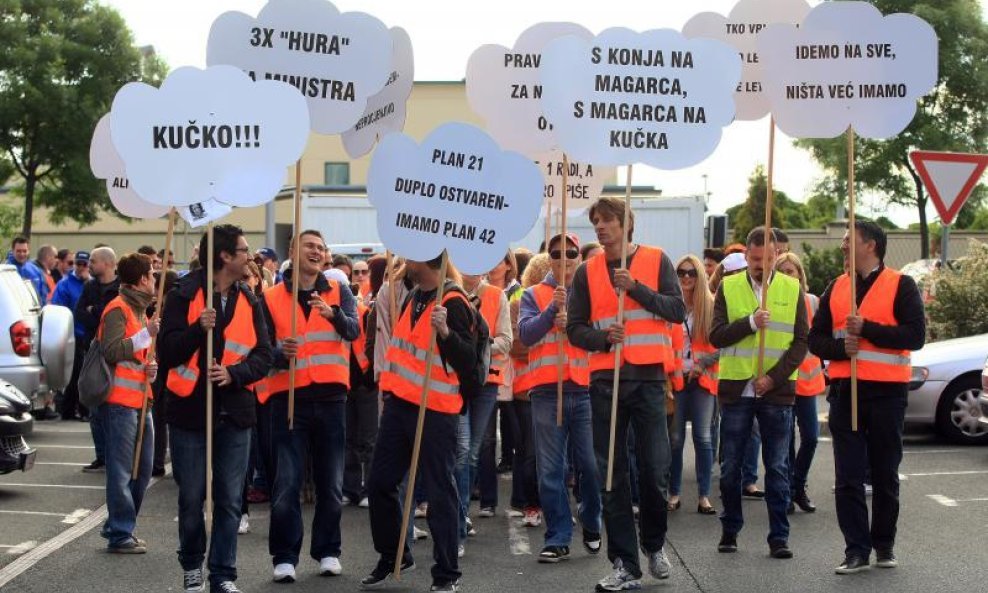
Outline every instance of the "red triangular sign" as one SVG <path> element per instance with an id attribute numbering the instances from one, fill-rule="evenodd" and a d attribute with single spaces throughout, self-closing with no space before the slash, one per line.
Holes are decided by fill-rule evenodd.
<path id="1" fill-rule="evenodd" d="M 913 151 L 909 155 L 931 198 L 943 224 L 949 225 L 968 198 L 988 165 L 988 155 L 977 154 L 925 151 Z"/>

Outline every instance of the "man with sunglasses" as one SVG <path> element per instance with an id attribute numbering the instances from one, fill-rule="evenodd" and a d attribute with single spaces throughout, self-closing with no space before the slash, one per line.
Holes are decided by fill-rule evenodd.
<path id="1" fill-rule="evenodd" d="M 597 555 L 601 547 L 601 503 L 598 473 L 594 457 L 589 386 L 589 356 L 587 352 L 571 344 L 566 337 L 567 309 L 567 289 L 556 279 L 564 279 L 567 286 L 571 285 L 574 273 L 581 262 L 578 237 L 569 233 L 551 238 L 547 247 L 551 260 L 551 271 L 542 282 L 525 290 L 521 298 L 518 326 L 519 337 L 528 349 L 528 369 L 534 385 L 530 392 L 535 450 L 539 477 L 539 497 L 546 523 L 545 545 L 538 557 L 539 563 L 554 563 L 568 559 L 573 527 L 566 483 L 568 451 L 572 449 L 580 480 L 581 501 L 579 510 L 583 533 L 583 546 L 589 554 Z M 562 424 L 557 423 L 557 381 L 563 380 L 563 411 Z M 560 368 L 558 362 L 561 340 L 564 359 Z"/>
<path id="2" fill-rule="evenodd" d="M 635 216 L 629 211 L 629 228 L 624 229 L 625 203 L 617 198 L 600 198 L 587 212 L 604 251 L 577 268 L 568 302 L 567 334 L 572 344 L 590 352 L 590 386 L 594 448 L 600 477 L 607 475 L 612 399 L 618 397 L 612 491 L 603 493 L 603 514 L 608 537 L 608 556 L 615 570 L 597 583 L 597 591 L 615 591 L 640 588 L 642 572 L 639 559 L 639 546 L 647 555 L 650 575 L 661 580 L 670 577 L 670 564 L 664 552 L 667 523 L 667 498 L 671 454 L 666 422 L 666 372 L 674 363 L 669 323 L 682 323 L 687 313 L 672 261 L 660 248 L 631 243 Z M 634 429 L 639 480 L 641 542 L 636 529 L 632 505 L 627 446 L 629 427 Z M 618 392 L 611 393 L 616 362 L 613 348 L 622 343 Z M 627 239 L 628 268 L 621 268 L 622 242 Z M 618 318 L 619 293 L 625 293 L 624 317 Z"/>
<path id="3" fill-rule="evenodd" d="M 52 304 L 64 306 L 74 310 L 82 294 L 85 284 L 90 278 L 89 267 L 90 255 L 88 251 L 78 251 L 75 256 L 73 269 L 62 278 L 57 285 L 52 297 Z M 87 346 L 84 342 L 86 329 L 80 320 L 74 320 L 75 348 L 75 356 L 71 378 L 62 397 L 59 411 L 63 420 L 76 419 L 78 411 L 78 393 L 77 384 L 82 362 Z"/>

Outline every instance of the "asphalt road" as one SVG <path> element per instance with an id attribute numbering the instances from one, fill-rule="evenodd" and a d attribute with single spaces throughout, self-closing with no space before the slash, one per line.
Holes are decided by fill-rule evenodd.
<path id="1" fill-rule="evenodd" d="M 646 589 L 691 592 L 819 592 L 840 591 L 871 592 L 988 591 L 988 448 L 962 448 L 921 435 L 909 437 L 902 467 L 902 508 L 897 549 L 901 567 L 849 576 L 834 575 L 833 569 L 843 556 L 843 541 L 836 523 L 831 490 L 833 466 L 830 442 L 822 441 L 811 476 L 810 494 L 820 507 L 816 514 L 798 513 L 791 517 L 794 560 L 782 561 L 768 558 L 766 513 L 763 502 L 744 502 L 747 524 L 739 539 L 739 554 L 718 554 L 719 520 L 694 513 L 695 485 L 688 447 L 683 508 L 671 515 L 667 550 L 674 565 L 671 580 L 660 583 L 646 578 Z M 181 591 L 181 572 L 177 563 L 176 486 L 167 478 L 152 484 L 139 520 L 138 534 L 150 544 L 147 556 L 106 555 L 98 527 L 102 520 L 102 475 L 81 474 L 81 466 L 93 458 L 84 423 L 39 423 L 30 443 L 39 448 L 38 465 L 31 473 L 0 476 L 0 582 L 3 592 L 99 591 L 103 592 Z M 494 519 L 474 519 L 480 534 L 468 541 L 466 557 L 462 561 L 463 591 L 483 593 L 508 590 L 548 592 L 591 591 L 595 582 L 610 570 L 605 556 L 589 557 L 576 541 L 572 561 L 558 565 L 539 565 L 535 558 L 542 544 L 542 528 L 527 529 L 505 516 L 503 506 Z M 358 591 L 358 581 L 375 563 L 365 510 L 349 506 L 344 513 L 344 574 L 339 577 L 318 577 L 316 562 L 304 557 L 298 569 L 298 582 L 289 586 L 272 584 L 266 538 L 268 515 L 266 504 L 252 507 L 252 533 L 239 537 L 239 586 L 245 591 Z M 412 548 L 420 567 L 387 589 L 394 591 L 428 591 L 431 544 L 428 539 Z M 502 500 L 507 500 L 510 482 L 502 481 Z M 307 524 L 314 509 L 304 506 Z"/>

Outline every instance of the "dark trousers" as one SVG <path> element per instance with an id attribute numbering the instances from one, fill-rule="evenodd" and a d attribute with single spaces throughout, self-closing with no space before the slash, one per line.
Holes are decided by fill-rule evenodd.
<path id="1" fill-rule="evenodd" d="M 649 554 L 663 548 L 667 527 L 667 501 L 671 456 L 665 409 L 665 383 L 660 381 L 621 381 L 619 385 L 615 441 L 612 491 L 606 493 L 612 395 L 612 379 L 592 381 L 590 387 L 594 449 L 603 492 L 603 513 L 607 534 L 607 551 L 610 562 L 621 559 L 625 568 L 635 575 L 640 575 L 639 542 L 632 507 L 628 452 L 626 446 L 629 426 L 634 428 L 640 506 L 639 527 L 641 534 L 641 548 Z"/>
<path id="2" fill-rule="evenodd" d="M 380 555 L 378 566 L 392 571 L 397 552 L 402 516 L 401 501 L 399 497 L 400 487 L 410 467 L 419 407 L 386 393 L 368 486 L 369 508 L 372 537 L 375 549 Z M 427 411 L 425 416 L 416 484 L 424 485 L 429 508 L 427 520 L 434 544 L 433 553 L 434 563 L 431 572 L 434 584 L 446 584 L 458 580 L 461 576 L 457 559 L 459 514 L 459 500 L 454 474 L 457 452 L 458 415 Z M 409 543 L 406 539 L 403 558 L 411 558 Z"/>
<path id="3" fill-rule="evenodd" d="M 346 402 L 346 457 L 343 482 L 343 494 L 355 504 L 366 496 L 366 481 L 369 475 L 378 428 L 379 414 L 378 392 L 376 388 L 369 388 L 363 386 L 351 389 Z"/>
<path id="4" fill-rule="evenodd" d="M 153 422 L 155 433 L 154 451 L 153 460 L 153 468 L 163 470 L 165 465 L 168 447 L 168 434 L 166 418 L 166 398 L 163 392 L 164 380 L 164 372 L 152 385 L 154 397 L 152 412 Z"/>
<path id="5" fill-rule="evenodd" d="M 491 414 L 482 443 L 478 462 L 477 487 L 480 493 L 480 507 L 496 507 L 498 503 L 498 485 L 496 469 L 496 440 L 498 409 Z M 504 402 L 498 402 L 499 407 Z"/>
<path id="6" fill-rule="evenodd" d="M 498 414 L 500 427 L 501 445 L 501 455 L 500 462 L 503 464 L 513 464 L 516 436 L 519 429 L 514 407 L 514 401 L 498 402 Z"/>
<path id="7" fill-rule="evenodd" d="M 75 419 L 77 412 L 80 416 L 86 414 L 86 408 L 80 404 L 79 400 L 78 385 L 78 381 L 81 370 L 81 366 L 86 353 L 86 349 L 80 340 L 76 342 L 73 365 L 70 381 L 61 395 L 58 407 L 62 419 Z"/>
<path id="8" fill-rule="evenodd" d="M 536 457 L 533 430 L 532 405 L 530 401 L 514 400 L 514 406 L 515 416 L 518 421 L 518 431 L 515 436 L 515 450 L 512 468 L 512 495 L 511 506 L 520 509 L 539 507 L 538 480 L 536 466 Z"/>
<path id="9" fill-rule="evenodd" d="M 834 381 L 828 396 L 830 407 L 828 423 L 833 440 L 836 478 L 835 501 L 838 521 L 846 543 L 846 554 L 869 558 L 872 549 L 890 550 L 894 547 L 899 511 L 899 485 L 898 468 L 903 456 L 902 436 L 907 397 L 906 386 L 902 385 L 901 393 L 891 393 L 872 398 L 865 390 L 859 390 L 858 413 L 858 432 L 851 431 L 851 405 L 848 381 Z M 870 527 L 864 486 L 869 468 L 873 487 L 872 512 Z"/>

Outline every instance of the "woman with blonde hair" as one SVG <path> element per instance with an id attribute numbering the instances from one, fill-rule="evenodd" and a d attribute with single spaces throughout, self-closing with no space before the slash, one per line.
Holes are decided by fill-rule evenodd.
<path id="1" fill-rule="evenodd" d="M 817 396 L 825 392 L 826 388 L 821 359 L 807 351 L 806 357 L 798 369 L 792 431 L 789 450 L 789 464 L 791 500 L 788 512 L 793 513 L 797 505 L 804 512 L 815 512 L 816 508 L 807 493 L 807 480 L 819 438 L 819 429 L 817 413 Z M 778 256 L 775 266 L 776 271 L 783 273 L 799 281 L 806 297 L 806 309 L 809 325 L 812 326 L 813 318 L 819 305 L 819 298 L 807 292 L 807 286 L 804 268 L 798 256 L 790 251 Z M 800 440 L 798 452 L 795 447 L 795 431 L 798 424 Z"/>
<path id="2" fill-rule="evenodd" d="M 673 348 L 676 354 L 672 384 L 675 394 L 675 422 L 671 437 L 670 495 L 667 510 L 674 511 L 681 507 L 680 498 L 686 423 L 691 422 L 696 459 L 695 465 L 698 489 L 698 514 L 713 515 L 716 511 L 709 500 L 714 456 L 713 435 L 714 414 L 716 403 L 718 351 L 708 343 L 715 299 L 708 288 L 708 281 L 703 263 L 696 255 L 683 256 L 677 263 L 676 269 L 688 314 L 683 324 L 673 325 Z"/>

